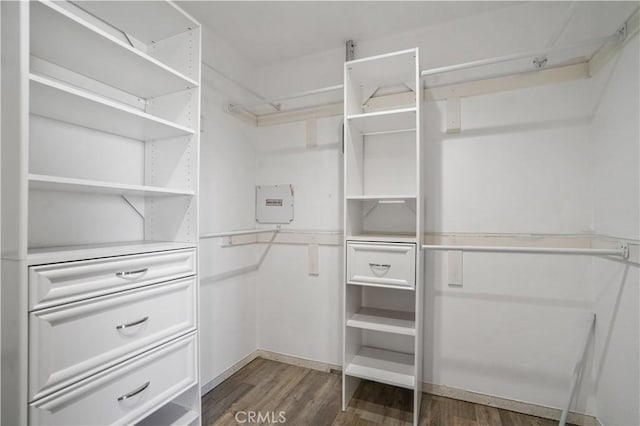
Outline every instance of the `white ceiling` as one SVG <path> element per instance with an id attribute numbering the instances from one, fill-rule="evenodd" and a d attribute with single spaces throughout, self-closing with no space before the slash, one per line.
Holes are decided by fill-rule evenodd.
<path id="1" fill-rule="evenodd" d="M 340 47 L 349 39 L 360 40 L 371 40 L 417 28 L 459 19 L 510 6 L 519 3 L 508 1 L 298 1 L 293 2 L 279 1 L 179 1 L 180 6 L 246 57 L 257 66 L 283 61 Z"/>

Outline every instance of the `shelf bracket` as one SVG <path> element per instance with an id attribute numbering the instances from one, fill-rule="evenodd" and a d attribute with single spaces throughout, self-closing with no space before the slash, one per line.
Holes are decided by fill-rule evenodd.
<path id="1" fill-rule="evenodd" d="M 404 82 L 403 84 L 412 91 L 412 92 L 417 93 L 417 89 L 416 88 L 415 83 L 411 82 Z"/>
<path id="2" fill-rule="evenodd" d="M 371 88 L 367 89 L 363 88 L 364 93 L 363 100 L 361 106 L 363 109 L 367 109 L 367 104 L 372 97 L 377 93 L 380 88 L 381 87 L 373 87 L 375 88 Z"/>
<path id="3" fill-rule="evenodd" d="M 121 195 L 121 197 L 144 221 L 145 217 L 144 215 L 145 209 L 145 205 L 144 198 L 140 197 L 130 197 L 126 195 Z"/>

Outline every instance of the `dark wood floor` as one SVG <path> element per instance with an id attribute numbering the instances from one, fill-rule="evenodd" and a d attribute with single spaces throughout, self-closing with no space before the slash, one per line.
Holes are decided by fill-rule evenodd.
<path id="1" fill-rule="evenodd" d="M 311 425 L 350 425 L 360 426 L 383 425 L 411 425 L 412 392 L 408 390 L 367 381 L 362 382 L 346 412 L 341 412 L 341 376 L 259 358 L 246 366 L 203 397 L 202 402 L 202 413 L 203 425 L 229 425 L 282 424 L 279 412 L 284 412 L 285 424 L 298 426 Z M 538 426 L 557 425 L 554 421 L 461 401 L 423 394 L 420 425 L 427 426 L 490 426 Z M 270 417 L 267 421 L 258 422 L 258 417 L 249 420 L 250 411 Z"/>

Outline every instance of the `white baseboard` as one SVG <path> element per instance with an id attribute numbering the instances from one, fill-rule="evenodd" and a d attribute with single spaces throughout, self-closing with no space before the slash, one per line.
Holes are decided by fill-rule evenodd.
<path id="1" fill-rule="evenodd" d="M 423 392 L 430 394 L 497 408 L 552 420 L 559 420 L 562 410 L 555 408 L 514 400 L 436 384 L 423 383 Z M 341 366 L 261 349 L 257 349 L 238 362 L 214 379 L 202 387 L 202 395 L 207 393 L 250 362 L 257 358 L 261 358 L 325 372 L 341 371 Z M 594 416 L 578 413 L 570 413 L 567 422 L 581 426 L 603 426 L 601 422 Z"/>
<path id="2" fill-rule="evenodd" d="M 258 357 L 258 350 L 252 352 L 233 365 L 222 373 L 201 387 L 201 395 L 205 396 L 204 395 L 212 390 L 228 378 L 234 374 L 242 368 Z"/>
<path id="3" fill-rule="evenodd" d="M 423 392 L 435 395 L 464 401 L 520 413 L 539 417 L 552 420 L 559 420 L 562 412 L 560 409 L 494 396 L 446 386 L 427 383 L 423 383 Z M 567 422 L 581 426 L 597 426 L 599 423 L 595 417 L 584 414 L 571 412 L 568 417 Z"/>

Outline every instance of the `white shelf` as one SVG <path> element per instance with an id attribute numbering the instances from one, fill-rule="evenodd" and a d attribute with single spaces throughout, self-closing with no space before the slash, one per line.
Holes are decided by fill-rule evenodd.
<path id="1" fill-rule="evenodd" d="M 192 135 L 194 131 L 185 127 L 151 115 L 136 109 L 53 80 L 34 74 L 30 74 L 30 113 L 37 115 L 97 130 L 143 141 L 169 138 L 180 136 Z"/>
<path id="2" fill-rule="evenodd" d="M 141 421 L 135 426 L 156 426 L 160 425 L 175 426 L 189 426 L 195 424 L 199 418 L 199 414 L 197 412 L 189 410 L 175 403 L 168 403 Z"/>
<path id="3" fill-rule="evenodd" d="M 130 241 L 126 242 L 80 245 L 36 248 L 29 248 L 27 256 L 29 265 L 36 265 L 70 261 L 82 259 L 88 259 L 109 257 L 135 254 L 194 248 L 196 247 L 196 243 L 190 242 L 172 242 L 150 241 Z"/>
<path id="4" fill-rule="evenodd" d="M 411 312 L 397 311 L 373 308 L 362 307 L 357 313 L 347 320 L 346 325 L 350 327 L 404 335 L 411 336 L 415 336 L 415 314 Z"/>
<path id="5" fill-rule="evenodd" d="M 366 346 L 361 348 L 353 359 L 347 366 L 345 370 L 345 374 L 356 377 L 411 389 L 415 389 L 414 360 L 414 355 L 369 347 Z"/>
<path id="6" fill-rule="evenodd" d="M 416 107 L 396 109 L 379 111 L 374 112 L 350 115 L 346 117 L 352 125 L 361 133 L 370 133 L 391 132 L 408 129 L 416 129 Z"/>
<path id="7" fill-rule="evenodd" d="M 148 45 L 187 31 L 199 25 L 196 21 L 192 20 L 172 3 L 167 1 L 131 1 L 119 2 L 116 8 L 110 1 L 81 0 L 73 3 L 92 14 L 97 16 Z M 148 19 L 151 15 L 154 19 Z"/>
<path id="8" fill-rule="evenodd" d="M 178 72 L 143 52 L 132 47 L 108 33 L 78 17 L 52 2 L 38 2 L 30 2 L 31 22 L 31 51 L 32 55 L 137 96 L 146 99 L 199 86 L 196 81 Z"/>
<path id="9" fill-rule="evenodd" d="M 381 242 L 388 242 L 411 243 L 416 243 L 417 239 L 415 233 L 411 234 L 375 233 L 365 233 L 361 234 L 353 235 L 348 235 L 345 240 L 354 241 Z"/>
<path id="10" fill-rule="evenodd" d="M 381 194 L 379 195 L 356 195 L 346 196 L 347 200 L 365 200 L 388 201 L 410 201 L 416 199 L 416 195 L 412 194 L 399 194 L 395 195 L 387 194 Z"/>
<path id="11" fill-rule="evenodd" d="M 417 51 L 415 48 L 396 52 L 349 61 L 346 65 L 354 84 L 369 88 L 400 86 L 406 83 L 415 84 L 416 76 L 418 71 L 416 65 L 416 55 Z"/>
<path id="12" fill-rule="evenodd" d="M 123 184 L 81 179 L 53 176 L 34 174 L 29 174 L 29 187 L 30 189 L 97 194 L 114 195 L 141 196 L 170 197 L 168 196 L 191 196 L 195 193 L 190 190 L 182 190 L 148 186 Z"/>

